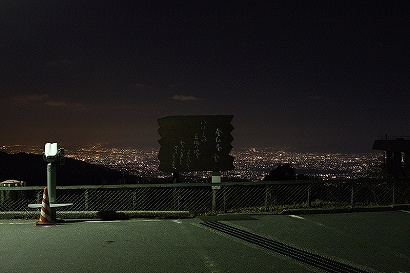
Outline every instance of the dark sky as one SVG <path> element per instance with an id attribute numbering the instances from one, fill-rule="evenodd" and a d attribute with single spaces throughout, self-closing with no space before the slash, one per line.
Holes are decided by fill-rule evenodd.
<path id="1" fill-rule="evenodd" d="M 409 10 L 403 1 L 246 1 L 60 1 L 0 1 L 0 145 L 24 144 L 43 145 L 47 142 L 58 142 L 60 146 L 87 145 L 99 142 L 118 146 L 145 147 L 158 147 L 157 118 L 170 115 L 234 114 L 233 147 L 290 147 L 305 151 L 348 152 L 371 151 L 372 142 L 380 135 L 410 135 L 410 80 Z"/>

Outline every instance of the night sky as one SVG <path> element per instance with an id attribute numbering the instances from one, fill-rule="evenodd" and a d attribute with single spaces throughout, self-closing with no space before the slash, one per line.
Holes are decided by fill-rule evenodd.
<path id="1" fill-rule="evenodd" d="M 146 147 L 158 147 L 157 118 L 170 115 L 199 115 L 222 114 L 234 115 L 233 147 L 289 147 L 300 151 L 335 152 L 370 152 L 374 140 L 381 135 L 410 135 L 410 45 L 409 10 L 403 1 L 254 1 L 0 1 L 0 145 L 24 144 L 41 146 L 48 142 L 58 142 L 61 147 L 89 145 L 99 143 L 115 146 Z"/>

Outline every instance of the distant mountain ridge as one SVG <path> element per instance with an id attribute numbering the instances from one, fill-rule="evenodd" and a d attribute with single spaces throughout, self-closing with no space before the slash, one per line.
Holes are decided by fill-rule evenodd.
<path id="1" fill-rule="evenodd" d="M 128 175 L 124 175 L 122 172 L 104 167 L 105 166 L 95 165 L 78 160 L 67 158 L 66 157 L 64 166 L 57 163 L 57 186 L 78 185 L 95 185 L 112 184 L 135 183 L 136 178 Z M 10 179 L 15 179 L 21 181 L 25 181 L 27 186 L 42 186 L 47 184 L 47 162 L 44 161 L 42 155 L 22 153 L 10 154 L 4 152 L 0 152 L 0 182 Z"/>

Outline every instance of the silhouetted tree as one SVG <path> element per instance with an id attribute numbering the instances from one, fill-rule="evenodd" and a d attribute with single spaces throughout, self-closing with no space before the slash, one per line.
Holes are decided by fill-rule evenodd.
<path id="1" fill-rule="evenodd" d="M 269 173 L 264 179 L 266 181 L 289 180 L 296 180 L 296 173 L 294 168 L 293 168 L 288 164 L 284 164 L 278 166 Z"/>

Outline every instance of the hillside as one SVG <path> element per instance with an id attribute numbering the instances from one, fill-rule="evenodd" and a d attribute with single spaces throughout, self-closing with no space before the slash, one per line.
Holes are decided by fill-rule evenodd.
<path id="1" fill-rule="evenodd" d="M 65 164 L 61 166 L 57 163 L 57 186 L 68 185 L 90 185 L 113 184 L 120 184 L 124 183 L 123 174 L 119 171 L 113 170 L 102 166 L 90 164 L 82 161 L 66 158 L 65 160 Z M 14 179 L 27 182 L 27 186 L 47 185 L 47 164 L 43 159 L 42 155 L 31 154 L 23 153 L 11 154 L 0 152 L 0 182 L 9 179 Z M 136 178 L 131 176 L 125 175 L 126 180 L 125 183 L 131 183 L 135 182 Z"/>

